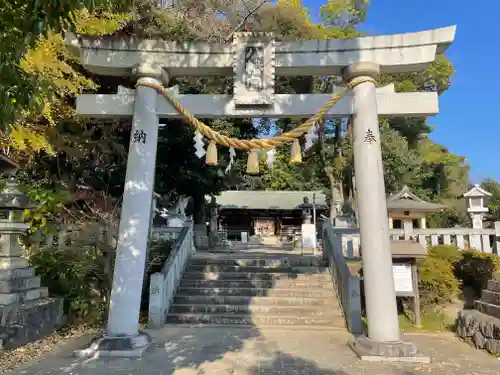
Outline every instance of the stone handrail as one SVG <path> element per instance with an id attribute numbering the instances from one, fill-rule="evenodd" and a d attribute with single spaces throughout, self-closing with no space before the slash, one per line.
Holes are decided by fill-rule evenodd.
<path id="1" fill-rule="evenodd" d="M 176 228 L 181 230 L 179 236 L 172 249 L 163 267 L 161 272 L 152 274 L 150 280 L 148 320 L 148 328 L 161 328 L 165 324 L 166 316 L 171 305 L 174 295 L 182 276 L 189 257 L 195 252 L 193 237 L 193 226 L 192 222 L 188 222 L 183 228 Z"/>
<path id="2" fill-rule="evenodd" d="M 156 241 L 160 240 L 164 240 L 174 241 L 178 239 L 181 232 L 183 228 L 179 227 L 153 227 L 151 231 L 151 239 Z"/>
<path id="3" fill-rule="evenodd" d="M 389 234 L 392 241 L 405 240 L 412 240 L 418 242 L 426 247 L 440 245 L 455 245 L 460 249 L 472 249 L 487 253 L 498 253 L 500 250 L 500 222 L 496 222 L 494 228 L 486 228 L 482 229 L 472 228 L 438 228 L 416 229 L 390 229 Z M 355 259 L 361 256 L 360 251 L 359 228 L 336 228 L 342 239 L 342 251 L 345 257 L 349 259 Z"/>
<path id="4" fill-rule="evenodd" d="M 326 258 L 334 286 L 341 309 L 342 308 L 348 330 L 354 334 L 361 334 L 363 330 L 361 311 L 360 280 L 358 276 L 352 275 L 342 253 L 342 238 L 331 225 L 330 223 L 325 222 L 323 228 L 323 256 Z"/>

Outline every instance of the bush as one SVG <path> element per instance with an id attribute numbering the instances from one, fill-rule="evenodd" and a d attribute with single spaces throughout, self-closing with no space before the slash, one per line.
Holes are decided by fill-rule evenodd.
<path id="1" fill-rule="evenodd" d="M 447 260 L 439 257 L 434 257 L 432 253 L 418 263 L 419 275 L 419 288 L 422 307 L 425 309 L 432 306 L 444 304 L 449 302 L 460 292 L 460 283 L 457 279 L 454 274 L 453 264 Z"/>
<path id="2" fill-rule="evenodd" d="M 440 245 L 429 248 L 428 253 L 428 257 L 436 259 L 440 259 L 449 263 L 453 265 L 457 263 L 461 259 L 462 255 L 458 248 L 452 245 Z"/>
<path id="3" fill-rule="evenodd" d="M 109 277 L 103 272 L 102 255 L 97 249 L 91 248 L 68 249 L 62 250 L 56 248 L 48 247 L 33 251 L 30 255 L 29 259 L 37 274 L 41 277 L 42 285 L 47 286 L 51 295 L 63 298 L 65 312 L 73 322 L 85 322 L 89 324 L 98 324 L 104 317 L 109 286 Z"/>
<path id="4" fill-rule="evenodd" d="M 477 297 L 480 297 L 482 290 L 486 288 L 488 280 L 492 279 L 496 273 L 500 272 L 500 257 L 493 254 L 484 253 L 472 250 L 463 250 L 461 253 L 461 259 L 455 263 L 455 274 L 458 279 L 462 281 L 464 287 L 469 287 L 474 290 Z"/>
<path id="5" fill-rule="evenodd" d="M 471 287 L 479 298 L 481 291 L 485 288 L 488 281 L 494 277 L 495 273 L 500 272 L 500 257 L 492 254 L 483 253 L 472 250 L 464 250 L 460 251 L 456 246 L 448 245 L 439 245 L 429 249 L 427 257 L 419 262 L 419 288 L 421 296 L 422 306 L 426 307 L 438 305 L 450 302 L 453 297 L 459 292 L 460 288 Z"/>
<path id="6" fill-rule="evenodd" d="M 111 288 L 113 266 L 115 254 L 114 250 L 105 246 L 101 248 L 89 246 L 77 246 L 69 248 L 61 249 L 50 247 L 32 250 L 29 254 L 29 261 L 41 278 L 43 286 L 47 286 L 51 295 L 63 298 L 64 302 L 64 310 L 73 323 L 84 322 L 88 324 L 100 324 L 106 316 L 108 298 Z M 146 275 L 160 270 L 170 251 L 171 242 L 159 242 L 151 245 L 148 255 L 148 262 L 146 270 Z M 144 285 L 148 285 L 148 276 Z"/>

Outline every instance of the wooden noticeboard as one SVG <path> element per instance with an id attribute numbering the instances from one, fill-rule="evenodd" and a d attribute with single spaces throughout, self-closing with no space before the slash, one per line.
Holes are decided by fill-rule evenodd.
<path id="1" fill-rule="evenodd" d="M 412 274 L 412 265 L 407 263 L 394 263 L 392 267 L 396 294 L 411 294 L 412 297 L 414 293 L 414 286 Z"/>
<path id="2" fill-rule="evenodd" d="M 391 249 L 393 261 L 393 273 L 396 296 L 399 297 L 411 297 L 414 301 L 414 309 L 415 319 L 414 324 L 417 326 L 421 326 L 421 315 L 417 263 L 416 263 L 417 259 L 425 257 L 427 253 L 427 249 L 420 244 L 412 241 L 391 241 Z"/>

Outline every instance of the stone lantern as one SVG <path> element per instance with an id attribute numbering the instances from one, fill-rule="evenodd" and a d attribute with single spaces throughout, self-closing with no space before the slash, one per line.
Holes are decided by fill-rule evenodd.
<path id="1" fill-rule="evenodd" d="M 306 195 L 303 199 L 303 202 L 300 206 L 302 213 L 303 224 L 301 226 L 301 241 L 302 253 L 308 253 L 312 252 L 314 255 L 316 252 L 316 225 L 311 223 L 313 204 L 309 203 L 309 199 Z"/>
<path id="2" fill-rule="evenodd" d="M 313 208 L 313 204 L 309 203 L 309 199 L 306 195 L 303 199 L 303 203 L 300 205 L 302 212 L 303 224 L 311 224 L 311 219 L 312 217 L 311 212 Z"/>
<path id="3" fill-rule="evenodd" d="M 209 246 L 212 248 L 217 244 L 218 240 L 218 222 L 219 206 L 217 203 L 216 197 L 212 195 L 209 208 L 210 210 L 210 219 L 209 226 L 210 230 L 209 237 Z"/>
<path id="4" fill-rule="evenodd" d="M 54 331 L 61 322 L 62 314 L 62 299 L 49 298 L 47 288 L 40 286 L 40 277 L 35 275 L 34 270 L 23 256 L 23 249 L 19 242 L 19 237 L 27 232 L 29 225 L 23 222 L 24 210 L 32 207 L 29 198 L 19 190 L 13 176 L 13 168 L 3 168 L 3 173 L 11 176 L 0 196 L 0 314 L 2 318 L 0 325 L 0 332 L 2 336 L 0 342 L 0 349 L 15 348 L 38 339 Z M 5 157 L 0 157 L 1 163 L 5 162 Z M 5 166 L 0 164 L 0 168 Z"/>
<path id="5" fill-rule="evenodd" d="M 471 217 L 472 223 L 472 227 L 476 229 L 483 229 L 483 219 L 485 215 L 488 211 L 488 207 L 485 206 L 484 198 L 492 196 L 490 195 L 492 194 L 481 188 L 479 184 L 475 184 L 472 189 L 463 194 L 467 201 L 467 211 Z"/>
<path id="6" fill-rule="evenodd" d="M 24 223 L 23 219 L 24 215 L 24 210 L 31 208 L 30 199 L 19 190 L 12 176 L 7 182 L 5 187 L 0 196 L 0 253 L 1 257 L 0 264 L 0 269 L 12 269 L 27 267 L 26 261 L 23 257 L 23 252 L 18 240 L 20 236 L 26 233 L 30 226 Z"/>

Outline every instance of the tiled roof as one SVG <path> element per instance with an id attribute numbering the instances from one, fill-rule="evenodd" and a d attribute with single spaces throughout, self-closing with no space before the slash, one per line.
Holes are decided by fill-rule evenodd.
<path id="1" fill-rule="evenodd" d="M 410 191 L 409 187 L 405 185 L 400 192 L 392 195 L 387 198 L 387 206 L 389 210 L 408 210 L 433 211 L 437 212 L 447 207 L 445 205 L 429 202 L 423 200 Z"/>
<path id="2" fill-rule="evenodd" d="M 216 196 L 216 201 L 220 208 L 231 209 L 268 209 L 287 210 L 300 209 L 300 206 L 303 202 L 303 198 L 307 196 L 311 205 L 313 202 L 313 195 L 315 194 L 316 207 L 326 207 L 326 197 L 322 192 L 304 191 L 242 191 L 223 191 L 220 195 Z M 206 201 L 210 201 L 209 197 Z"/>

